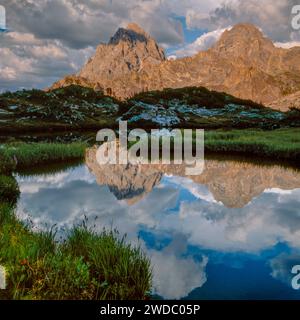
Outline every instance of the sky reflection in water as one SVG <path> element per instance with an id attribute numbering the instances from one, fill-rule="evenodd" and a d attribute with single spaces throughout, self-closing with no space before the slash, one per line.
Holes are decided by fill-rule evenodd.
<path id="1" fill-rule="evenodd" d="M 138 239 L 151 258 L 154 269 L 154 282 L 155 292 L 164 298 L 219 299 L 300 299 L 300 292 L 291 288 L 291 267 L 300 262 L 300 173 L 279 167 L 258 167 L 250 164 L 244 165 L 233 162 L 209 162 L 203 177 L 192 179 L 158 169 L 137 171 L 125 171 L 121 168 L 98 170 L 88 160 L 86 165 L 70 168 L 58 173 L 17 177 L 22 192 L 18 207 L 18 216 L 26 220 L 29 216 L 37 227 L 42 228 L 56 224 L 59 228 L 69 228 L 73 225 L 82 221 L 86 215 L 90 224 L 98 230 L 113 226 L 122 234 L 126 233 L 129 240 L 134 242 Z M 179 173 L 175 167 L 174 172 Z"/>

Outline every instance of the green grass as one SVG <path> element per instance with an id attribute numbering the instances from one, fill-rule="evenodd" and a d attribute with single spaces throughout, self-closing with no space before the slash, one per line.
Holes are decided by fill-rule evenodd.
<path id="1" fill-rule="evenodd" d="M 205 153 L 218 153 L 230 156 L 241 155 L 254 160 L 258 158 L 266 160 L 281 161 L 288 162 L 292 165 L 300 166 L 300 128 L 288 128 L 290 129 L 264 130 L 251 129 L 235 130 L 223 130 L 205 131 Z M 151 144 L 150 140 L 145 139 L 144 142 L 149 149 L 149 154 L 151 154 Z M 170 152 L 173 157 L 174 145 L 173 139 L 171 137 Z M 137 142 L 136 141 L 128 142 L 128 150 Z M 161 137 L 159 147 L 161 156 L 162 140 Z M 193 139 L 195 139 L 195 130 L 194 135 Z"/>
<path id="2" fill-rule="evenodd" d="M 51 230 L 47 232 L 32 232 L 30 227 L 18 221 L 11 206 L 5 204 L 0 206 L 0 264 L 6 268 L 7 274 L 7 290 L 0 290 L 0 299 L 27 299 L 34 300 L 53 299 L 57 300 L 74 299 L 96 300 L 107 299 L 145 299 L 151 289 L 152 273 L 150 262 L 139 247 L 135 247 L 129 244 L 114 231 L 104 231 L 98 234 L 87 228 L 85 224 L 73 228 L 64 242 L 55 242 L 55 232 Z"/>
<path id="3" fill-rule="evenodd" d="M 48 164 L 52 162 L 57 162 L 84 158 L 85 151 L 87 144 L 83 142 L 75 142 L 67 144 L 59 143 L 18 143 L 2 145 L 0 149 L 0 157 L 4 158 L 10 165 L 10 169 L 14 162 L 18 167 L 27 167 L 36 165 L 41 164 Z M 3 171 L 7 170 L 5 167 Z M 5 166 L 9 168 L 9 165 Z"/>
<path id="4" fill-rule="evenodd" d="M 246 129 L 248 130 L 235 130 L 225 131 L 221 130 L 215 131 L 205 131 L 205 150 L 209 152 L 236 153 L 265 158 L 269 158 L 275 160 L 285 160 L 295 162 L 299 164 L 300 158 L 300 128 L 296 128 L 292 129 L 281 129 L 269 131 Z"/>
<path id="5" fill-rule="evenodd" d="M 16 164 L 13 158 L 6 154 L 5 154 L 4 150 L 4 146 L 2 147 L 0 147 L 0 174 L 5 173 L 3 174 L 8 174 L 12 173 L 12 171 L 16 168 Z"/>
<path id="6" fill-rule="evenodd" d="M 0 202 L 14 203 L 17 201 L 19 194 L 19 187 L 15 178 L 11 176 L 1 175 L 0 176 Z"/>

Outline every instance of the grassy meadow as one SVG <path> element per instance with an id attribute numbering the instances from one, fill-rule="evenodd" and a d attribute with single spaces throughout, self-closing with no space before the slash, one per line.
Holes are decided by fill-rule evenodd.
<path id="1" fill-rule="evenodd" d="M 280 129 L 267 131 L 251 129 L 245 130 L 230 130 L 226 131 L 222 130 L 214 131 L 205 131 L 205 150 L 208 152 L 213 152 L 231 154 L 235 153 L 244 155 L 253 156 L 274 160 L 283 160 L 300 164 L 300 128 L 291 128 L 289 129 Z"/>
<path id="2" fill-rule="evenodd" d="M 61 300 L 78 299 L 92 300 L 105 299 L 111 300 L 136 299 L 145 299 L 150 293 L 152 276 L 150 262 L 139 247 L 134 247 L 127 243 L 125 239 L 120 237 L 116 231 L 104 231 L 99 234 L 87 228 L 85 224 L 73 228 L 68 234 L 66 240 L 58 243 L 55 239 L 55 230 L 44 232 L 32 232 L 30 226 L 20 222 L 15 216 L 13 208 L 8 204 L 2 204 L 0 208 L 0 263 L 7 270 L 7 290 L 0 290 L 0 299 Z"/>

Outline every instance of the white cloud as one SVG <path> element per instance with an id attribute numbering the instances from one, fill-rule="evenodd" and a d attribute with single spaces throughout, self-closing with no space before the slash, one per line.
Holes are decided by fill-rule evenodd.
<path id="1" fill-rule="evenodd" d="M 201 287 L 207 280 L 205 269 L 209 259 L 204 255 L 201 262 L 197 262 L 190 257 L 186 258 L 181 258 L 172 253 L 168 253 L 168 247 L 162 251 L 149 250 L 148 253 L 151 258 L 151 261 L 154 268 L 154 275 L 153 284 L 155 292 L 167 299 L 179 299 L 188 295 L 193 289 Z"/>
<path id="2" fill-rule="evenodd" d="M 219 29 L 209 32 L 205 33 L 198 38 L 192 43 L 185 46 L 175 51 L 175 55 L 178 57 L 182 57 L 189 56 L 199 53 L 198 52 L 206 50 L 212 47 L 219 39 L 225 30 L 229 30 L 232 28 L 230 27 L 226 27 L 228 28 Z"/>
<path id="3" fill-rule="evenodd" d="M 186 13 L 187 23 L 190 28 L 196 28 L 210 30 L 210 31 L 222 28 L 242 22 L 252 23 L 261 28 L 266 35 L 274 41 L 283 42 L 289 41 L 296 37 L 299 37 L 299 33 L 293 35 L 293 31 L 291 27 L 291 7 L 299 2 L 295 0 L 242 0 L 225 1 L 220 5 L 215 7 L 208 15 L 194 8 Z"/>
<path id="4" fill-rule="evenodd" d="M 137 22 L 157 39 L 161 43 L 177 43 L 183 40 L 182 30 L 181 25 L 178 20 L 174 18 L 174 12 L 170 0 L 141 0 L 119 1 L 104 0 L 100 1 L 86 0 L 38 0 L 33 2 L 28 0 L 24 0 L 21 2 L 17 0 L 3 0 L 9 14 L 9 22 L 12 29 L 35 34 L 36 38 L 45 39 L 53 39 L 60 40 L 64 45 L 74 48 L 84 48 L 90 46 L 96 46 L 102 41 L 107 41 L 119 26 L 124 25 L 132 21 Z"/>
<path id="5" fill-rule="evenodd" d="M 32 70 L 32 59 L 29 57 L 21 57 L 10 48 L 0 48 L 0 54 L 1 58 L 0 65 L 0 70 L 2 71 L 0 74 L 0 82 L 3 78 L 3 81 L 7 80 L 8 81 L 12 81 L 17 79 L 20 73 L 24 74 L 25 73 L 30 73 Z"/>
<path id="6" fill-rule="evenodd" d="M 36 58 L 48 57 L 52 57 L 56 59 L 63 59 L 67 57 L 67 52 L 60 47 L 57 46 L 53 44 L 49 44 L 49 45 L 40 46 L 36 46 L 29 48 L 29 52 Z"/>
<path id="7" fill-rule="evenodd" d="M 0 71 L 1 77 L 2 77 L 8 80 L 13 80 L 17 79 L 17 75 L 16 70 L 10 67 L 9 67 L 5 66 L 7 67 L 3 67 L 1 68 L 0 66 Z M 0 52 L 1 54 L 1 49 Z"/>
<path id="8" fill-rule="evenodd" d="M 175 55 L 170 55 L 166 58 L 169 60 L 176 60 L 177 58 L 177 56 Z"/>
<path id="9" fill-rule="evenodd" d="M 58 40 L 45 40 L 37 39 L 32 33 L 8 32 L 0 34 L 0 39 L 2 46 L 0 49 L 1 60 L 0 61 L 0 91 L 21 89 L 24 88 L 44 88 L 48 86 L 59 78 L 67 74 L 77 72 L 94 51 L 91 47 L 77 50 L 66 47 Z"/>
<path id="10" fill-rule="evenodd" d="M 300 42 L 298 41 L 293 41 L 289 42 L 275 42 L 274 44 L 275 46 L 280 48 L 289 49 L 295 47 L 300 47 Z"/>

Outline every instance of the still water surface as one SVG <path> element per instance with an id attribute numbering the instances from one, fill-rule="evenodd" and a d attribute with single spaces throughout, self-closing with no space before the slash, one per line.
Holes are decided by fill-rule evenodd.
<path id="1" fill-rule="evenodd" d="M 67 229 L 87 218 L 89 224 L 100 231 L 105 227 L 118 229 L 122 235 L 126 233 L 129 241 L 139 242 L 151 259 L 154 269 L 154 289 L 157 296 L 170 299 L 300 299 L 300 291 L 294 290 L 291 285 L 292 276 L 291 269 L 293 265 L 300 264 L 300 171 L 275 165 L 262 166 L 257 164 L 227 160 L 206 160 L 206 168 L 202 176 L 186 177 L 181 166 L 100 166 L 96 163 L 94 150 L 87 153 L 86 164 L 68 166 L 42 173 L 19 174 L 17 178 L 21 191 L 21 195 L 18 205 L 18 216 L 24 220 L 31 219 L 37 228 L 45 228 L 57 225 L 61 234 Z"/>

